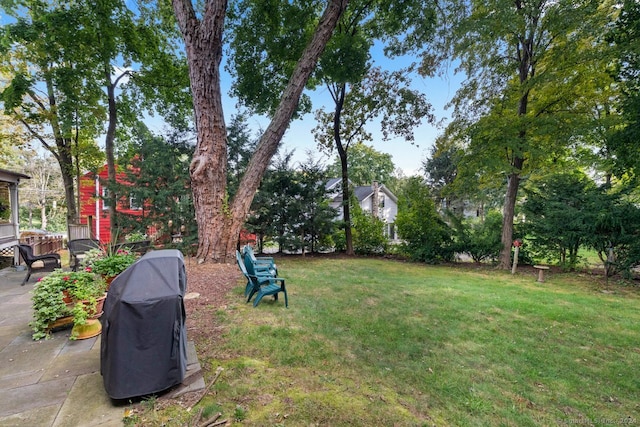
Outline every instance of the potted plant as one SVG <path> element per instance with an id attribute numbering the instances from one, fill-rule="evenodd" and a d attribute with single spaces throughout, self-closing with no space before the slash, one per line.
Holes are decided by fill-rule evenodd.
<path id="1" fill-rule="evenodd" d="M 109 283 L 116 276 L 125 270 L 137 260 L 136 255 L 125 249 L 120 249 L 112 253 L 104 253 L 103 256 L 94 258 L 88 263 L 87 268 L 90 268 L 92 272 L 101 275 Z"/>
<path id="2" fill-rule="evenodd" d="M 58 269 L 37 282 L 32 292 L 33 312 L 33 320 L 29 323 L 33 330 L 33 339 L 37 340 L 48 337 L 51 329 L 59 319 L 68 318 L 68 324 L 73 323 L 74 327 L 85 325 L 90 317 L 100 313 L 101 309 L 98 305 L 105 292 L 106 284 L 102 278 L 90 271 L 67 272 Z M 71 339 L 77 338 L 77 333 L 72 332 Z"/>

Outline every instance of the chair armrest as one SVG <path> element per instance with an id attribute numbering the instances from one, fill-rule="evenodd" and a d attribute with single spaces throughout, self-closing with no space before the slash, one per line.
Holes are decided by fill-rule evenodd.
<path id="1" fill-rule="evenodd" d="M 44 260 L 51 259 L 60 260 L 60 255 L 55 253 L 50 253 L 52 254 L 46 254 L 35 256 L 34 255 L 33 260 L 37 261 L 38 260 Z"/>
<path id="2" fill-rule="evenodd" d="M 260 285 L 262 285 L 266 283 L 271 283 L 280 282 L 282 287 L 284 288 L 285 284 L 285 279 L 283 278 L 274 277 L 260 276 L 256 276 L 257 279 Z"/>

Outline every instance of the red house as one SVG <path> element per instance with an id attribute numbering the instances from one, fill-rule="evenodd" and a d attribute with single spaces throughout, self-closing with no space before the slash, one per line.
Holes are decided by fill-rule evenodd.
<path id="1" fill-rule="evenodd" d="M 110 221 L 107 201 L 102 198 L 106 196 L 106 188 L 102 187 L 102 182 L 106 182 L 108 174 L 106 165 L 99 169 L 97 175 L 91 172 L 84 174 L 80 179 L 79 189 L 80 193 L 80 203 L 79 212 L 81 224 L 88 224 L 91 231 L 92 235 L 103 243 L 107 243 L 111 241 L 110 228 Z M 142 204 L 130 197 L 126 197 L 119 200 L 116 207 L 116 211 L 132 215 L 143 216 Z M 122 172 L 116 172 L 116 181 L 120 183 L 126 183 L 126 174 Z"/>
<path id="2" fill-rule="evenodd" d="M 88 224 L 91 234 L 102 243 L 109 243 L 111 239 L 110 228 L 110 221 L 107 200 L 104 200 L 106 188 L 102 187 L 102 183 L 107 181 L 108 176 L 107 167 L 105 164 L 98 172 L 97 175 L 91 172 L 85 174 L 81 177 L 79 186 L 80 196 L 80 204 L 79 211 L 81 224 Z M 142 208 L 142 202 L 132 197 L 121 197 L 117 203 L 116 209 L 118 212 L 136 216 L 142 216 L 144 212 Z M 239 237 L 239 243 L 242 245 L 250 243 L 255 245 L 256 241 L 256 234 L 249 233 L 245 230 L 242 230 Z M 116 181 L 122 184 L 126 184 L 126 174 L 122 172 L 116 172 Z M 156 230 L 148 230 L 153 234 Z"/>

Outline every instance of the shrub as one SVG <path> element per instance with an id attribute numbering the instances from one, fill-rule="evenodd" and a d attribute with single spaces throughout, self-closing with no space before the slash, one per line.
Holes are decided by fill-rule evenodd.
<path id="1" fill-rule="evenodd" d="M 471 219 L 461 219 L 452 215 L 450 217 L 455 233 L 455 248 L 456 252 L 467 254 L 477 263 L 487 260 L 494 260 L 498 257 L 502 247 L 501 239 L 502 215 L 498 212 L 490 211 L 484 219 L 477 218 Z"/>
<path id="2" fill-rule="evenodd" d="M 396 224 L 399 236 L 403 241 L 401 249 L 410 259 L 432 263 L 454 260 L 455 250 L 451 230 L 447 224 L 441 219 L 430 196 L 428 188 L 417 178 L 411 178 L 408 183 L 404 192 L 399 199 L 398 214 L 396 218 Z"/>
<path id="3" fill-rule="evenodd" d="M 370 214 L 359 209 L 354 209 L 353 216 L 353 239 L 354 251 L 359 254 L 385 254 L 388 244 L 387 238 L 384 234 L 384 221 Z"/>

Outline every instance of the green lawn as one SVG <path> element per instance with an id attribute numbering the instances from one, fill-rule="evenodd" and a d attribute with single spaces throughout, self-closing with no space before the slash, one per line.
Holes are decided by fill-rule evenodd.
<path id="1" fill-rule="evenodd" d="M 626 422 L 640 425 L 640 292 L 630 287 L 602 287 L 593 278 L 572 273 L 547 275 L 546 283 L 537 283 L 533 273 L 511 274 L 488 268 L 482 269 L 431 266 L 375 259 L 338 259 L 290 257 L 278 261 L 279 272 L 287 279 L 290 307 L 267 297 L 256 309 L 243 303 L 241 281 L 225 310 L 211 310 L 226 326 L 223 342 L 214 342 L 216 359 L 200 360 L 213 373 L 219 365 L 225 369 L 208 397 L 201 402 L 207 412 L 222 411 L 223 417 L 246 425 L 337 426 L 477 426 L 604 425 Z"/>

